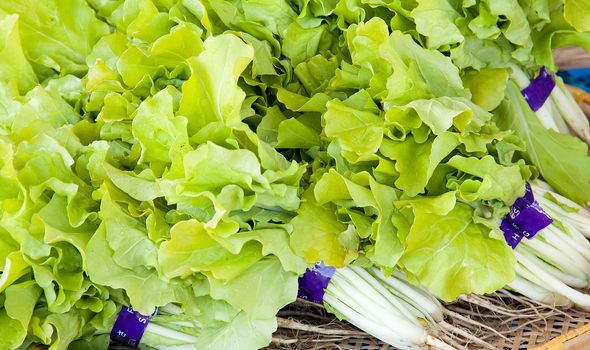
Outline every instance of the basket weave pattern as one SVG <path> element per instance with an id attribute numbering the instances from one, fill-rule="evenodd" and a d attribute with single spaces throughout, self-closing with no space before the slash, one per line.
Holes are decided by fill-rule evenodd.
<path id="1" fill-rule="evenodd" d="M 448 317 L 446 321 L 489 343 L 496 349 L 515 350 L 533 349 L 538 350 L 590 350 L 590 313 L 572 309 L 564 311 L 536 305 L 531 312 L 531 302 L 523 303 L 506 298 L 506 294 L 497 293 L 487 298 L 497 305 L 518 315 L 521 310 L 527 314 L 517 318 L 503 315 L 463 301 L 447 305 L 449 310 L 493 329 L 500 333 L 502 337 L 482 327 L 466 328 L 464 322 L 455 323 L 455 319 Z M 329 349 L 356 350 L 389 350 L 394 348 L 368 335 L 360 335 L 350 336 L 348 332 L 358 332 L 355 328 L 328 315 L 319 307 L 297 303 L 283 310 L 283 316 L 301 324 L 311 325 L 332 331 L 341 330 L 341 335 L 329 335 L 293 329 L 280 328 L 272 344 L 267 350 L 314 350 Z M 459 349 L 479 350 L 486 348 L 468 341 L 456 341 L 453 345 Z M 562 347 L 567 343 L 576 344 L 577 347 Z M 308 310 L 304 313 L 292 311 Z"/>

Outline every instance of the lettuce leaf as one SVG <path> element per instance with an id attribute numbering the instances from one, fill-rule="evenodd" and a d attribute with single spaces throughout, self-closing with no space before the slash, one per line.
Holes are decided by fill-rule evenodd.
<path id="1" fill-rule="evenodd" d="M 433 206 L 434 210 L 419 204 L 413 204 L 415 218 L 407 238 L 407 247 L 400 261 L 402 265 L 418 283 L 425 286 L 441 299 L 451 301 L 466 291 L 482 294 L 497 290 L 514 279 L 514 266 L 516 262 L 510 248 L 503 240 L 490 237 L 490 229 L 480 224 L 472 223 L 473 209 L 459 202 L 448 212 L 449 206 L 441 206 L 444 202 Z M 454 196 L 446 196 L 445 201 L 455 201 Z"/>
<path id="2" fill-rule="evenodd" d="M 582 141 L 572 136 L 559 133 L 553 130 L 548 130 L 543 127 L 536 116 L 522 96 L 514 83 L 509 80 L 507 91 L 507 97 L 500 106 L 496 113 L 498 125 L 506 129 L 513 130 L 526 145 L 526 151 L 522 156 L 537 167 L 542 177 L 560 193 L 581 204 L 590 201 L 590 157 L 588 157 L 588 146 Z"/>
<path id="3" fill-rule="evenodd" d="M 43 77 L 49 77 L 51 68 L 63 74 L 78 74 L 83 75 L 87 70 L 85 58 L 91 51 L 95 43 L 102 37 L 109 33 L 109 26 L 97 18 L 94 12 L 84 0 L 69 0 L 63 1 L 51 0 L 42 2 L 31 2 L 5 1 L 0 4 L 0 16 L 4 17 L 4 14 L 19 14 L 19 19 L 18 23 L 24 51 L 28 59 L 35 63 L 35 71 Z"/>

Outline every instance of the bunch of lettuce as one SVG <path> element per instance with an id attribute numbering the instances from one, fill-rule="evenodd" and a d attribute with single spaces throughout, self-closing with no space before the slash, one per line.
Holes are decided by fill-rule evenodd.
<path id="1" fill-rule="evenodd" d="M 155 307 L 172 303 L 204 326 L 194 347 L 205 349 L 259 348 L 269 343 L 276 325 L 275 312 L 297 298 L 297 278 L 307 264 L 289 248 L 289 221 L 299 206 L 299 185 L 306 163 L 288 160 L 241 121 L 255 113 L 248 105 L 254 103 L 237 81 L 256 55 L 253 47 L 231 33 L 212 36 L 180 2 L 163 13 L 149 1 L 108 2 L 97 13 L 85 1 L 55 1 L 33 2 L 8 1 L 0 4 L 1 57 L 0 140 L 1 155 L 0 190 L 1 277 L 0 348 L 13 349 L 29 342 L 48 344 L 54 349 L 66 349 L 73 340 L 108 332 L 120 304 L 129 305 L 143 314 L 151 314 Z"/>
<path id="2" fill-rule="evenodd" d="M 512 150 L 519 147 L 518 140 L 503 132 L 491 121 L 492 115 L 470 101 L 470 92 L 463 87 L 457 68 L 442 53 L 420 47 L 407 35 L 396 32 L 390 34 L 384 20 L 374 18 L 363 24 L 350 26 L 346 33 L 352 57 L 351 67 L 393 67 L 387 76 L 384 72 L 371 78 L 367 87 L 351 92 L 347 98 L 330 100 L 323 115 L 324 133 L 329 142 L 324 156 L 315 159 L 314 183 L 304 196 L 305 200 L 293 222 L 294 230 L 291 242 L 296 251 L 310 260 L 320 259 L 338 267 L 360 256 L 387 270 L 398 265 L 441 298 L 451 300 L 466 292 L 482 293 L 498 289 L 512 278 L 513 258 L 509 247 L 494 232 L 494 222 L 483 217 L 484 209 L 495 210 L 499 216 L 523 192 L 525 180 L 531 176 L 530 169 L 522 162 L 512 162 Z M 407 86 L 400 85 L 404 78 L 395 75 L 413 71 L 416 77 L 406 76 Z M 331 87 L 339 89 L 337 76 L 331 82 Z M 317 249 L 317 241 L 325 242 L 323 249 Z M 422 84 L 414 84 L 413 79 L 420 79 Z M 387 89 L 388 82 L 397 89 Z M 363 56 L 365 50 L 374 54 Z"/>
<path id="3" fill-rule="evenodd" d="M 332 8 L 301 13 L 297 21 L 304 24 L 322 12 L 326 30 L 337 27 L 339 47 L 325 54 L 334 37 L 321 37 L 318 49 L 294 67 L 299 83 L 278 89 L 277 98 L 292 112 L 300 112 L 298 119 L 305 120 L 310 113 L 321 113 L 323 145 L 312 163 L 314 172 L 297 217 L 293 220 L 294 230 L 291 242 L 297 253 L 312 261 L 323 260 L 335 266 L 342 266 L 356 259 L 357 263 L 378 265 L 388 272 L 398 265 L 414 282 L 426 286 L 440 298 L 451 301 L 462 293 L 492 291 L 513 280 L 514 256 L 503 242 L 498 226 L 508 207 L 522 192 L 524 181 L 537 177 L 537 167 L 544 178 L 561 192 L 582 203 L 590 199 L 586 167 L 589 161 L 586 144 L 569 135 L 554 136 L 524 118 L 515 108 L 523 108 L 524 98 L 507 83 L 513 64 L 534 72 L 543 64 L 553 67 L 551 47 L 578 42 L 588 48 L 588 35 L 572 15 L 571 3 L 537 3 L 533 7 L 513 1 L 449 3 L 445 1 L 403 2 L 360 1 L 353 16 L 341 1 Z M 573 174 L 581 174 L 582 178 L 572 180 Z M 319 240 L 326 243 L 318 248 Z"/>

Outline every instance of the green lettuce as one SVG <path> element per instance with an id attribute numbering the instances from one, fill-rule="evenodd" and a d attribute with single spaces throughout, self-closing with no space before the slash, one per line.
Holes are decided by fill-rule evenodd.
<path id="1" fill-rule="evenodd" d="M 409 274 L 443 300 L 452 301 L 467 290 L 473 293 L 483 294 L 491 292 L 503 287 L 507 280 L 514 280 L 514 267 L 516 260 L 507 244 L 500 239 L 490 238 L 490 230 L 483 225 L 472 222 L 473 209 L 464 204 L 457 204 L 449 211 L 450 206 L 443 203 L 426 206 L 417 199 L 416 204 L 412 203 L 415 219 L 407 238 L 407 247 L 400 264 L 412 274 Z M 453 195 L 449 195 L 444 200 L 454 201 Z"/>
<path id="2" fill-rule="evenodd" d="M 500 220 L 529 181 L 539 174 L 561 193 L 581 203 L 589 199 L 587 148 L 576 139 L 542 129 L 508 77 L 510 63 L 531 71 L 543 64 L 553 68 L 552 48 L 575 43 L 590 48 L 584 4 L 568 1 L 523 3 L 514 0 L 457 2 L 436 0 L 414 2 L 370 0 L 290 1 L 80 0 L 6 1 L 0 7 L 0 348 L 17 348 L 40 342 L 54 349 L 90 349 L 105 346 L 116 315 L 124 305 L 148 315 L 157 307 L 161 310 L 141 342 L 147 349 L 183 346 L 201 349 L 257 349 L 268 345 L 277 326 L 276 313 L 297 297 L 297 278 L 309 265 L 321 261 L 340 268 L 356 261 L 379 267 L 387 274 L 402 269 L 411 281 L 450 301 L 464 293 L 489 293 L 513 280 L 515 259 L 499 231 Z"/>
<path id="3" fill-rule="evenodd" d="M 514 130 L 527 147 L 523 157 L 536 166 L 544 179 L 562 194 L 579 203 L 586 203 L 590 198 L 590 180 L 588 176 L 590 169 L 590 157 L 588 157 L 588 146 L 582 141 L 572 136 L 545 129 L 527 103 L 514 83 L 508 82 L 507 97 L 500 106 L 496 115 L 499 125 L 507 129 Z"/>

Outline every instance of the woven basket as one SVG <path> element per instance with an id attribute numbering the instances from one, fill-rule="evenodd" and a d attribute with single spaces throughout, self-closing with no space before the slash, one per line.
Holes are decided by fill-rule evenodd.
<path id="1" fill-rule="evenodd" d="M 495 330 L 504 337 L 497 335 L 482 327 L 466 328 L 462 325 L 456 324 L 478 338 L 483 339 L 497 349 L 516 350 L 532 349 L 537 350 L 590 350 L 590 313 L 573 310 L 562 311 L 549 307 L 537 307 L 538 316 L 524 317 L 515 320 L 463 301 L 447 305 L 451 313 L 458 313 L 461 318 L 469 318 Z M 272 345 L 266 350 L 302 350 L 317 349 L 368 350 L 391 350 L 396 349 L 372 337 L 360 334 L 351 326 L 328 316 L 320 321 L 314 319 L 322 317 L 324 311 L 317 306 L 302 305 L 300 300 L 299 305 L 291 306 L 281 312 L 280 316 L 286 317 L 295 324 L 282 326 L 276 334 Z M 531 303 L 527 301 L 522 302 L 506 298 L 509 292 L 500 292 L 486 298 L 496 305 L 512 310 L 516 313 L 530 307 Z M 456 341 L 453 345 L 459 349 L 486 349 L 478 344 L 463 341 Z M 447 322 L 454 323 L 458 320 L 447 316 Z M 441 336 L 446 342 L 452 343 L 451 339 Z M 333 334 L 323 334 L 326 330 Z M 302 312 L 306 307 L 308 312 Z"/>

